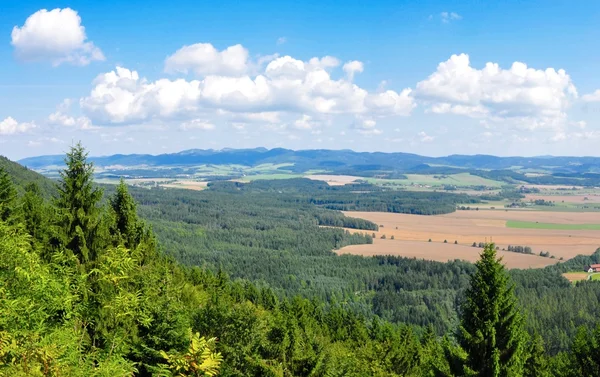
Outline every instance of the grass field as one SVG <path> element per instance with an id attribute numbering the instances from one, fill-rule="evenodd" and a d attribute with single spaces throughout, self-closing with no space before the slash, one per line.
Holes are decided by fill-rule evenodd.
<path id="1" fill-rule="evenodd" d="M 591 280 L 598 281 L 600 281 L 600 273 L 595 273 L 597 274 L 593 274 L 591 277 Z"/>
<path id="2" fill-rule="evenodd" d="M 501 187 L 504 183 L 484 178 L 466 173 L 459 173 L 461 174 L 441 175 L 406 174 L 407 179 L 389 179 L 369 178 L 365 179 L 370 183 L 377 184 L 393 184 L 406 186 L 415 185 L 437 186 L 452 185 L 459 187 L 484 186 L 493 187 L 497 188 Z"/>
<path id="3" fill-rule="evenodd" d="M 542 229 L 565 230 L 600 230 L 600 224 L 569 224 L 547 223 L 534 222 L 510 220 L 506 222 L 506 228 L 531 229 Z"/>

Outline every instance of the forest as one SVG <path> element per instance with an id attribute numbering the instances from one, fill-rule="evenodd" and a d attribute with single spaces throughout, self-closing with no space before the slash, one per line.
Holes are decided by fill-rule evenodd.
<path id="1" fill-rule="evenodd" d="M 597 325 L 600 282 L 583 282 L 573 286 L 560 276 L 561 269 L 580 263 L 600 260 L 600 252 L 541 270 L 506 271 L 497 258 L 494 245 L 486 245 L 476 265 L 458 261 L 446 264 L 394 257 L 337 257 L 331 250 L 348 244 L 372 242 L 367 232 L 377 225 L 352 219 L 329 209 L 335 195 L 327 189 L 287 188 L 263 181 L 264 188 L 212 187 L 204 192 L 151 189 L 130 190 L 123 182 L 115 188 L 104 190 L 93 182 L 93 168 L 82 145 L 77 145 L 67 154 L 60 180 L 55 184 L 25 170 L 0 169 L 0 375 L 9 376 L 527 376 L 600 376 L 600 329 Z M 382 192 L 365 205 L 358 194 L 341 190 L 339 202 L 373 210 L 404 199 Z M 408 208 L 424 208 L 436 196 L 407 197 Z M 364 235 L 354 235 L 332 227 L 341 225 L 365 230 Z M 449 194 L 439 198 L 442 206 L 457 199 Z"/>

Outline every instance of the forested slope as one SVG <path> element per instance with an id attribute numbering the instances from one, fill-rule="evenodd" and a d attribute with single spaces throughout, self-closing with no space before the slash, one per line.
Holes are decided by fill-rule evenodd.
<path id="1" fill-rule="evenodd" d="M 534 289 L 548 312 L 537 321 L 551 329 L 565 330 L 558 319 L 572 322 L 561 309 L 571 297 L 584 298 L 576 292 L 584 292 L 591 303 L 584 314 L 588 322 L 567 339 L 569 351 L 548 356 L 534 326 L 528 325 L 527 296 L 514 297 L 511 279 L 497 259 L 493 245 L 486 248 L 477 266 L 459 262 L 448 264 L 385 257 L 373 258 L 348 258 L 347 269 L 370 281 L 386 288 L 373 290 L 379 293 L 390 290 L 381 300 L 398 297 L 398 302 L 388 301 L 391 316 L 406 309 L 407 319 L 426 313 L 450 301 L 454 318 L 443 339 L 435 335 L 434 328 L 387 322 L 371 315 L 363 316 L 357 309 L 373 295 L 371 290 L 363 291 L 366 301 L 346 302 L 350 296 L 340 293 L 345 300 L 321 300 L 316 293 L 309 300 L 279 286 L 280 292 L 242 280 L 231 281 L 222 268 L 213 273 L 207 269 L 182 267 L 159 252 L 154 234 L 137 215 L 136 204 L 123 183 L 106 199 L 92 181 L 92 166 L 86 162 L 84 150 L 79 145 L 72 150 L 53 202 L 45 201 L 33 184 L 19 197 L 10 176 L 0 173 L 0 374 L 8 376 L 208 375 L 241 376 L 485 376 L 489 375 L 534 376 L 599 376 L 600 328 L 591 334 L 593 301 L 598 283 L 589 282 L 572 289 L 558 280 L 532 282 L 526 275 L 513 275 L 517 291 Z M 172 203 L 196 235 L 204 237 L 211 229 L 202 225 L 210 220 L 217 231 L 230 230 L 234 233 L 208 240 L 207 251 L 222 242 L 228 245 L 243 244 L 255 236 L 232 237 L 240 230 L 220 226 L 229 223 L 248 230 L 248 217 L 260 218 L 263 201 L 253 208 L 225 196 L 213 208 L 206 198 L 183 207 L 181 197 Z M 334 261 L 342 260 L 310 243 L 293 250 L 287 250 L 293 243 L 284 239 L 274 243 L 267 236 L 258 244 L 266 253 L 283 244 L 282 255 L 308 251 Z M 323 232 L 321 242 L 344 242 L 333 233 L 318 227 L 313 207 L 288 209 L 287 215 L 307 217 L 299 227 Z M 152 222 L 170 213 L 156 197 L 143 205 L 159 210 Z M 453 302 L 437 296 L 423 296 L 412 302 L 420 293 L 448 292 Z M 541 298 L 553 290 L 561 292 L 555 301 Z M 237 215 L 223 203 L 239 206 Z M 366 281 L 350 281 L 362 289 Z M 206 213 L 205 220 L 188 223 Z M 284 226 L 293 229 L 294 220 Z M 264 210 L 276 211 L 276 205 Z M 285 216 L 275 218 L 280 224 Z M 560 271 L 547 269 L 553 275 Z"/>

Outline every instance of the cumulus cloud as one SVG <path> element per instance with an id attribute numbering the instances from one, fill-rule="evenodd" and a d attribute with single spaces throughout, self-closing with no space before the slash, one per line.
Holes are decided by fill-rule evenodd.
<path id="1" fill-rule="evenodd" d="M 356 73 L 360 73 L 364 71 L 364 66 L 362 62 L 358 61 L 354 60 L 356 61 L 350 61 L 344 64 L 343 69 L 344 71 L 347 75 L 349 80 L 352 81 Z"/>
<path id="2" fill-rule="evenodd" d="M 72 99 L 66 99 L 57 106 L 57 111 L 49 115 L 47 120 L 48 124 L 74 128 L 77 129 L 86 130 L 97 129 L 92 124 L 91 120 L 85 116 L 75 117 L 68 114 L 69 111 L 72 104 Z"/>
<path id="3" fill-rule="evenodd" d="M 21 133 L 25 133 L 37 127 L 33 122 L 29 123 L 19 123 L 13 117 L 8 117 L 1 121 L 0 122 L 0 135 L 12 135 Z"/>
<path id="4" fill-rule="evenodd" d="M 453 21 L 461 20 L 462 18 L 463 17 L 454 12 L 441 12 L 440 15 L 440 17 L 443 23 L 448 23 L 452 21 Z"/>
<path id="5" fill-rule="evenodd" d="M 93 61 L 101 61 L 105 59 L 101 50 L 88 40 L 80 17 L 76 11 L 69 8 L 61 9 L 57 8 L 50 11 L 42 9 L 29 16 L 21 27 L 15 26 L 12 31 L 11 36 L 16 55 L 22 61 L 49 61 L 55 66 L 65 63 L 76 65 L 86 65 Z"/>
<path id="6" fill-rule="evenodd" d="M 376 128 L 375 129 L 377 122 L 372 119 L 364 119 L 359 117 L 352 123 L 351 128 L 362 134 L 367 135 L 378 135 L 382 133 L 382 131 Z"/>
<path id="7" fill-rule="evenodd" d="M 141 78 L 137 72 L 122 67 L 98 76 L 94 82 L 94 87 L 88 96 L 80 99 L 81 109 L 96 123 L 131 123 L 157 119 L 195 118 L 198 112 L 211 110 L 242 114 L 266 114 L 285 113 L 314 115 L 359 114 L 372 114 L 380 117 L 409 114 L 415 106 L 411 90 L 407 88 L 399 93 L 391 90 L 378 93 L 371 93 L 345 79 L 332 79 L 330 71 L 340 66 L 339 60 L 329 56 L 302 61 L 288 56 L 283 56 L 270 61 L 260 74 L 253 76 L 248 74 L 238 75 L 242 68 L 229 71 L 232 75 L 210 74 L 198 80 L 162 79 L 151 81 Z M 202 65 L 202 73 L 230 70 L 217 65 L 214 71 Z M 346 68 L 358 72 L 356 64 L 352 64 L 353 68 Z"/>
<path id="8" fill-rule="evenodd" d="M 241 75 L 247 72 L 248 66 L 248 50 L 239 44 L 227 48 L 219 52 L 211 43 L 198 43 L 191 45 L 182 47 L 166 59 L 165 64 L 165 72 L 170 73 L 182 73 L 186 74 L 192 72 L 199 76 L 212 75 Z"/>
<path id="9" fill-rule="evenodd" d="M 573 99 L 577 98 L 577 92 L 568 74 L 563 69 L 557 70 L 551 68 L 540 70 L 527 67 L 524 63 L 516 62 L 508 69 L 501 69 L 497 63 L 487 63 L 482 70 L 471 67 L 469 56 L 465 54 L 454 55 L 448 60 L 439 64 L 436 71 L 425 80 L 416 84 L 415 96 L 428 105 L 427 111 L 442 114 L 449 113 L 478 118 L 484 118 L 488 121 L 509 121 L 518 126 L 530 129 L 541 128 L 552 128 L 563 123 L 566 118 L 566 110 Z"/>
<path id="10" fill-rule="evenodd" d="M 72 127 L 77 129 L 86 130 L 96 129 L 89 118 L 84 116 L 76 117 L 71 116 L 60 111 L 57 111 L 49 115 L 48 119 L 48 123 L 52 125 L 56 125 L 68 127 Z"/>

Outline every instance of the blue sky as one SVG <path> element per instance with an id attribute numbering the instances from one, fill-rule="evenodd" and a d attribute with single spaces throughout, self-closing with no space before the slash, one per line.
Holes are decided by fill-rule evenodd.
<path id="1" fill-rule="evenodd" d="M 160 1 L 95 2 L 85 1 L 53 2 L 4 0 L 0 17 L 0 154 L 13 158 L 64 152 L 73 141 L 82 140 L 94 155 L 121 153 L 166 153 L 192 148 L 265 147 L 352 149 L 363 151 L 400 151 L 434 155 L 487 153 L 501 155 L 600 155 L 597 147 L 600 135 L 600 78 L 599 74 L 600 6 L 597 2 L 539 1 L 384 1 L 236 2 Z"/>

